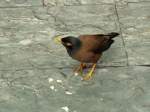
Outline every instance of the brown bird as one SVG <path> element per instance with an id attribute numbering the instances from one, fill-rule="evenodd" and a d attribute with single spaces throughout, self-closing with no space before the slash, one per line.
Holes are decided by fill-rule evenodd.
<path id="1" fill-rule="evenodd" d="M 84 63 L 92 63 L 92 67 L 88 74 L 84 76 L 83 75 L 83 80 L 90 80 L 88 79 L 92 78 L 94 70 L 95 70 L 96 64 L 102 55 L 103 52 L 110 48 L 111 44 L 114 42 L 113 38 L 119 35 L 118 33 L 114 32 L 106 34 L 85 35 L 81 35 L 77 38 L 72 36 L 68 36 L 61 39 L 61 42 L 66 49 L 70 57 L 81 62 L 80 66 L 75 70 L 78 72 L 83 70 L 83 68 L 87 65 Z"/>

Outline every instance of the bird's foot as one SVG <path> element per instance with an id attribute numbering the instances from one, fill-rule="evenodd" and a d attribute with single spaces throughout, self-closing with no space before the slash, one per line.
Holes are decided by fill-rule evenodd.
<path id="1" fill-rule="evenodd" d="M 96 67 L 96 64 L 93 64 L 92 68 L 84 77 L 83 75 L 83 80 L 89 80 L 93 77 L 94 73 L 93 73 Z"/>
<path id="2" fill-rule="evenodd" d="M 74 70 L 76 76 L 77 75 L 78 75 L 79 72 L 82 77 L 82 75 L 83 69 L 87 67 L 86 64 L 82 63 L 81 63 L 79 67 Z"/>

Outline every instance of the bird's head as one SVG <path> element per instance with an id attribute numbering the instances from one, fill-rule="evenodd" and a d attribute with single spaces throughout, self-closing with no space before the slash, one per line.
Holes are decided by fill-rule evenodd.
<path id="1" fill-rule="evenodd" d="M 72 49 L 79 48 L 81 45 L 81 43 L 79 39 L 75 37 L 71 36 L 66 36 L 68 37 L 65 37 L 61 39 L 61 43 L 68 49 Z"/>
<path id="2" fill-rule="evenodd" d="M 68 36 L 63 38 L 62 37 L 61 42 L 63 45 L 67 50 L 69 54 L 71 54 L 75 52 L 81 47 L 81 43 L 80 39 L 72 36 Z"/>

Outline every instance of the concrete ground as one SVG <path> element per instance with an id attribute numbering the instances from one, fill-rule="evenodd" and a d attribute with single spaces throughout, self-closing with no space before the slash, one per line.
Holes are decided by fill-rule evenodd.
<path id="1" fill-rule="evenodd" d="M 0 112 L 150 112 L 150 0 L 72 0 L 0 0 Z M 61 45 L 54 43 L 54 36 L 63 34 L 68 35 L 72 35 L 102 33 L 113 32 L 111 31 L 119 32 L 121 35 L 114 40 L 116 41 L 108 51 L 104 53 L 103 57 L 99 63 L 93 79 L 87 82 L 81 81 L 81 76 L 74 76 L 72 69 L 78 65 L 79 63 L 68 56 L 65 49 Z"/>

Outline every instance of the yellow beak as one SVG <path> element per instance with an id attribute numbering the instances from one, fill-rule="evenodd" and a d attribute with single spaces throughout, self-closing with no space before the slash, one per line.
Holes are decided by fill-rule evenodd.
<path id="1" fill-rule="evenodd" d="M 54 38 L 54 42 L 58 44 L 62 43 L 61 42 L 61 36 L 57 36 Z"/>

